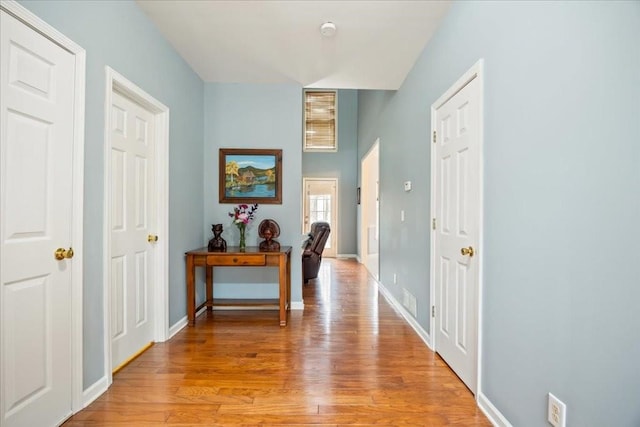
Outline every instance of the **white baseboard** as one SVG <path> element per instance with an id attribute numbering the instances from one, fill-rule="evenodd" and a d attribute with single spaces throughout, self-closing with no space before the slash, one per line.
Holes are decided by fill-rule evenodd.
<path id="1" fill-rule="evenodd" d="M 383 296 L 391 305 L 409 324 L 428 347 L 430 349 L 433 351 L 433 347 L 431 341 L 430 335 L 426 332 L 416 320 L 400 303 L 389 291 L 382 283 L 378 282 L 378 288 L 380 292 Z"/>
<path id="2" fill-rule="evenodd" d="M 106 392 L 109 387 L 108 378 L 104 376 L 93 384 L 83 391 L 82 402 L 82 408 L 86 408 L 88 406 L 105 392 Z"/>
<path id="3" fill-rule="evenodd" d="M 248 305 L 240 305 L 232 306 L 234 305 L 214 307 L 213 308 L 214 311 L 263 311 L 267 310 L 270 311 L 279 311 L 279 306 L 277 300 L 273 304 L 265 305 L 258 305 L 254 306 Z M 304 306 L 303 301 L 291 301 L 291 310 L 304 310 Z M 199 311 L 198 315 L 201 313 Z"/>
<path id="4" fill-rule="evenodd" d="M 357 254 L 338 254 L 337 253 L 336 258 L 347 258 L 352 259 L 350 258 L 358 259 L 358 258 Z"/>
<path id="5" fill-rule="evenodd" d="M 172 326 L 169 329 L 169 335 L 168 340 L 172 338 L 174 336 L 185 327 L 186 327 L 188 323 L 187 317 L 186 315 L 182 318 Z M 206 307 L 203 307 L 194 314 L 196 318 L 206 310 Z"/>
<path id="6" fill-rule="evenodd" d="M 174 336 L 188 324 L 187 316 L 185 316 L 169 328 L 169 340 Z M 291 310 L 304 310 L 304 305 L 303 301 L 291 301 Z M 217 310 L 244 310 L 251 309 L 251 307 L 221 307 L 213 309 Z M 206 307 L 203 307 L 195 314 L 196 318 L 203 313 L 206 309 Z M 255 310 L 264 310 L 264 308 L 256 307 Z"/>
<path id="7" fill-rule="evenodd" d="M 489 400 L 482 392 L 479 392 L 477 396 L 477 403 L 479 407 L 482 411 L 487 417 L 493 426 L 500 427 L 513 427 L 512 425 Z"/>
<path id="8" fill-rule="evenodd" d="M 380 292 L 387 301 L 391 304 L 394 309 L 402 315 L 402 316 L 416 332 L 429 348 L 433 351 L 433 347 L 431 341 L 430 336 L 418 323 L 415 319 L 399 302 L 382 283 L 378 282 L 378 287 Z M 513 427 L 512 425 L 480 390 L 477 395 L 477 405 L 487 417 L 492 424 L 497 427 Z"/>
<path id="9" fill-rule="evenodd" d="M 187 316 L 185 316 L 182 318 L 172 326 L 169 329 L 168 340 L 170 340 L 174 336 L 188 324 L 187 320 Z"/>

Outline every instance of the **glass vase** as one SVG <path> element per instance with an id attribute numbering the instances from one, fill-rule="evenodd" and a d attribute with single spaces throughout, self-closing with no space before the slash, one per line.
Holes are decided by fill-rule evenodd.
<path id="1" fill-rule="evenodd" d="M 243 253 L 246 249 L 245 230 L 245 226 L 240 226 L 239 229 L 240 235 L 239 250 Z"/>

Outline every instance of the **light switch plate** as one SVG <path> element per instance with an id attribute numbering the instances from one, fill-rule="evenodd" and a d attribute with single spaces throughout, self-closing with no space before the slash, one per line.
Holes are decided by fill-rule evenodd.
<path id="1" fill-rule="evenodd" d="M 405 181 L 404 184 L 404 191 L 406 192 L 411 191 L 412 187 L 412 185 L 411 181 Z"/>

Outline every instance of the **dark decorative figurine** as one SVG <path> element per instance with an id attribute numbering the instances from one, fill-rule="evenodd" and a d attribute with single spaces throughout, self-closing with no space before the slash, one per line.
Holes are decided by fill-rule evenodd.
<path id="1" fill-rule="evenodd" d="M 280 234 L 280 230 L 279 226 L 275 220 L 269 219 L 264 219 L 260 224 L 258 228 L 259 237 L 266 239 L 260 243 L 259 247 L 260 251 L 276 251 L 280 250 L 280 245 L 277 241 L 271 239 L 277 238 Z"/>
<path id="2" fill-rule="evenodd" d="M 212 230 L 214 237 L 209 241 L 208 246 L 208 252 L 226 252 L 227 248 L 227 244 L 225 240 L 221 237 L 222 231 L 223 233 L 223 228 L 222 224 L 212 224 Z"/>

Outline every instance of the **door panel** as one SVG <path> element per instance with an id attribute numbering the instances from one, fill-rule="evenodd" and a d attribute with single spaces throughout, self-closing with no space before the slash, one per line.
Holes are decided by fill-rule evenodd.
<path id="1" fill-rule="evenodd" d="M 111 113 L 111 265 L 111 295 L 112 367 L 117 367 L 153 340 L 153 290 L 154 244 L 147 240 L 148 234 L 155 234 L 155 224 L 151 223 L 155 210 L 155 147 L 153 143 L 154 115 L 122 94 L 114 92 L 112 96 L 113 103 Z"/>
<path id="2" fill-rule="evenodd" d="M 477 319 L 479 271 L 477 257 L 462 254 L 462 248 L 478 247 L 480 226 L 479 219 L 480 194 L 479 159 L 479 80 L 475 78 L 436 111 L 436 129 L 438 137 L 435 149 L 435 195 L 437 226 L 435 233 L 435 257 L 437 265 L 435 272 L 435 303 L 436 307 L 435 330 L 436 350 L 471 390 L 475 393 L 477 373 Z"/>
<path id="3" fill-rule="evenodd" d="M 37 425 L 57 425 L 71 414 L 72 391 L 71 342 L 71 259 L 55 260 L 54 253 L 58 247 L 67 249 L 71 246 L 72 198 L 70 187 L 72 181 L 75 59 L 73 55 L 3 11 L 0 18 L 0 75 L 0 106 L 2 137 L 0 148 L 0 186 L 1 190 L 0 241 L 1 360 L 1 425 L 6 426 Z"/>

